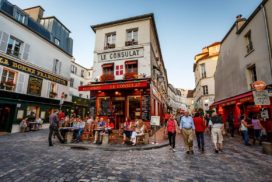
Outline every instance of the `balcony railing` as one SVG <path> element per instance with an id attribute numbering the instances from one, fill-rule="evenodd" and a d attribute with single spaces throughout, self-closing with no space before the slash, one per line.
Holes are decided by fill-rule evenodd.
<path id="1" fill-rule="evenodd" d="M 114 75 L 111 73 L 105 73 L 100 76 L 100 81 L 102 82 L 111 81 L 115 79 Z"/>
<path id="2" fill-rule="evenodd" d="M 111 49 L 115 48 L 115 44 L 110 44 L 108 42 L 104 49 Z"/>
<path id="3" fill-rule="evenodd" d="M 15 50 L 9 49 L 7 49 L 7 54 L 15 57 L 18 58 L 21 56 L 20 52 Z"/>
<path id="4" fill-rule="evenodd" d="M 129 41 L 126 41 L 125 44 L 127 46 L 138 45 L 138 42 L 133 40 Z"/>

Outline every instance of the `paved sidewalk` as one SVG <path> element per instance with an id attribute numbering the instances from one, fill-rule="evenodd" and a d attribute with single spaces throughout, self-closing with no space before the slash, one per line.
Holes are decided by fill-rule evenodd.
<path id="1" fill-rule="evenodd" d="M 203 155 L 195 149 L 195 155 L 186 155 L 181 135 L 177 135 L 177 152 L 173 152 L 167 147 L 151 150 L 129 151 L 105 151 L 100 149 L 82 150 L 77 150 L 68 148 L 61 145 L 55 145 L 49 148 L 47 141 L 48 129 L 35 132 L 13 134 L 0 137 L 0 181 L 6 182 L 23 181 L 29 182 L 70 181 L 76 182 L 81 181 L 134 181 L 150 181 L 155 182 L 160 181 L 164 182 L 169 181 L 221 181 L 243 181 L 247 182 L 272 181 L 272 177 L 271 173 L 272 167 L 272 156 L 262 154 L 260 146 L 247 147 L 241 144 L 241 138 L 225 138 L 225 148 L 224 153 L 215 154 L 212 147 L 210 137 L 206 136 L 205 140 L 206 144 L 206 151 Z M 55 144 L 58 141 L 54 140 Z"/>

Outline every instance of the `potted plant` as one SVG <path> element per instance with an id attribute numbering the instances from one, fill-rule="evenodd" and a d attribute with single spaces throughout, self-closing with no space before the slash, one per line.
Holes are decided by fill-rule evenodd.
<path id="1" fill-rule="evenodd" d="M 105 73 L 100 76 L 100 81 L 102 82 L 114 80 L 114 75 L 111 73 Z"/>
<path id="2" fill-rule="evenodd" d="M 137 73 L 133 72 L 126 72 L 124 75 L 124 79 L 137 79 L 138 77 Z"/>

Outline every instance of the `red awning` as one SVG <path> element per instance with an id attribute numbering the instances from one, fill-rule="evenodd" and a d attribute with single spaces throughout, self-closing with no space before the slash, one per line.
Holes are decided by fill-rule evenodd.
<path id="1" fill-rule="evenodd" d="M 82 86 L 79 87 L 79 91 L 92 91 L 109 90 L 127 89 L 134 88 L 143 88 L 148 87 L 148 82 L 147 80 L 144 80 L 140 81 L 132 81 L 112 83 L 96 84 L 94 84 Z"/>
<path id="2" fill-rule="evenodd" d="M 114 66 L 114 63 L 106 63 L 108 64 L 103 64 L 102 66 L 103 68 L 112 67 Z"/>
<path id="3" fill-rule="evenodd" d="M 223 105 L 223 106 L 235 104 L 239 102 L 242 103 L 249 101 L 253 101 L 253 92 L 251 91 L 243 94 L 242 94 L 232 97 L 222 100 L 215 102 L 211 105 L 211 107 L 215 107 L 219 105 Z"/>
<path id="4" fill-rule="evenodd" d="M 126 61 L 125 63 L 126 65 L 137 64 L 137 61 Z"/>

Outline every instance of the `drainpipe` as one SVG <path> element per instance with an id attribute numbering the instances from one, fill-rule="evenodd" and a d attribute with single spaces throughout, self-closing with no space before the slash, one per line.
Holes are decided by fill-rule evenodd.
<path id="1" fill-rule="evenodd" d="M 264 18 L 265 27 L 266 35 L 267 42 L 268 44 L 269 60 L 270 70 L 271 74 L 270 74 L 272 78 L 272 52 L 270 40 L 272 40 L 269 38 L 271 38 L 269 34 L 269 29 L 267 21 L 267 15 L 265 7 L 262 5 L 261 6 L 263 12 Z"/>

